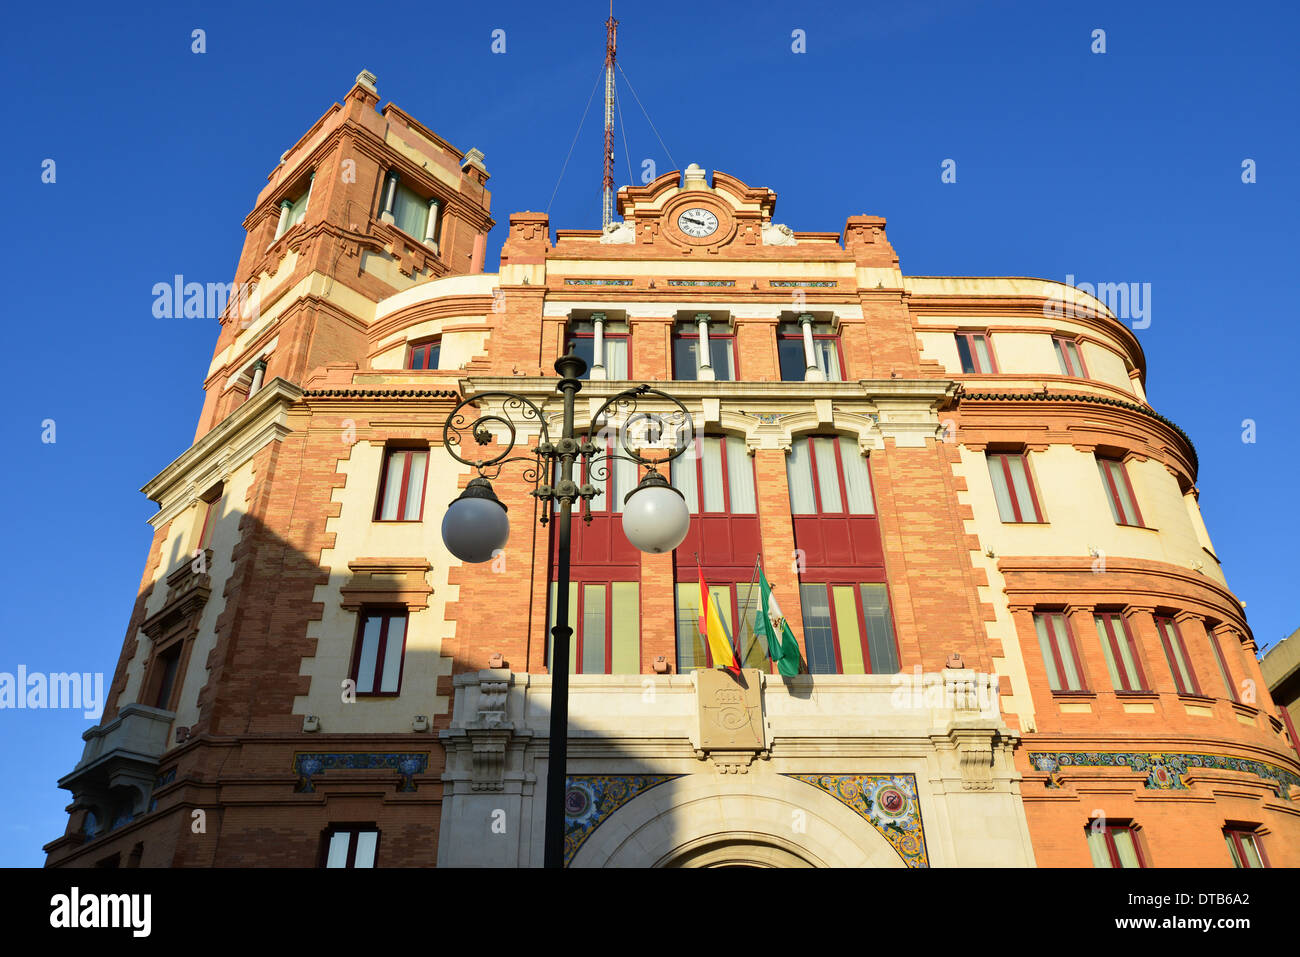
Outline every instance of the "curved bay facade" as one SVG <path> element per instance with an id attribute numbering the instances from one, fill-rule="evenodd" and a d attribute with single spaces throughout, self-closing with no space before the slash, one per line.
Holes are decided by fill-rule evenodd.
<path id="1" fill-rule="evenodd" d="M 556 390 L 555 360 L 571 345 L 592 366 L 578 398 L 581 423 L 610 395 L 643 382 L 673 393 L 690 409 L 695 440 L 670 477 L 692 508 L 691 532 L 674 554 L 641 554 L 621 534 L 621 500 L 637 477 L 615 466 L 574 535 L 566 859 L 571 866 L 1296 866 L 1300 761 L 1260 673 L 1250 627 L 1224 576 L 1198 506 L 1196 451 L 1186 434 L 1145 400 L 1146 359 L 1135 335 L 1090 294 L 1041 278 L 906 276 L 879 216 L 849 215 L 841 232 L 796 232 L 774 221 L 776 192 L 693 166 L 617 194 L 622 222 L 609 230 L 555 229 L 540 212 L 510 215 L 498 273 L 482 272 L 491 220 L 483 154 L 458 150 L 390 103 L 380 112 L 368 74 L 285 155 L 245 222 L 248 236 L 235 278 L 252 296 L 222 320 L 195 443 L 147 484 L 156 533 L 102 724 L 87 733 L 84 759 L 59 783 L 73 794 L 67 833 L 47 846 L 50 865 L 540 865 L 550 692 L 547 639 L 554 605 L 555 542 L 518 467 L 492 479 L 511 520 L 511 542 L 491 564 L 463 566 L 441 544 L 441 515 L 473 475 L 446 453 L 442 423 L 458 401 L 509 390 L 541 403 Z M 701 576 L 735 634 L 756 610 L 759 561 L 799 642 L 805 673 L 783 679 L 749 640 L 742 684 L 716 669 L 697 632 Z"/>

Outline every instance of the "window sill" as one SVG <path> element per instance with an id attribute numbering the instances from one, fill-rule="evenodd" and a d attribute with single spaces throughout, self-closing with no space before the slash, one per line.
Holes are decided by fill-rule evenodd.
<path id="1" fill-rule="evenodd" d="M 1097 698 L 1097 693 L 1087 690 L 1079 690 L 1061 691 L 1053 690 L 1052 695 L 1055 700 L 1070 700 L 1074 699 L 1085 700 L 1092 700 Z"/>
<path id="2" fill-rule="evenodd" d="M 1159 697 L 1158 693 L 1152 690 L 1143 689 L 1141 690 L 1115 690 L 1116 696 L 1122 698 L 1127 701 L 1137 701 L 1144 700 L 1153 702 L 1158 701 Z"/>
<path id="3" fill-rule="evenodd" d="M 422 518 L 410 520 L 404 519 L 399 520 L 395 519 L 390 520 L 378 519 L 374 519 L 373 522 L 377 524 L 420 524 L 423 520 Z"/>

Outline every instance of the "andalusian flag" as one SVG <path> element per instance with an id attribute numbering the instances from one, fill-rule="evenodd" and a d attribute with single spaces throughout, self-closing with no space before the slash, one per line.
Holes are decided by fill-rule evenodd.
<path id="1" fill-rule="evenodd" d="M 740 670 L 733 651 L 730 637 L 727 633 L 726 627 L 715 600 L 706 585 L 700 568 L 700 629 L 710 651 L 714 664 L 722 667 L 735 675 L 739 675 Z"/>
<path id="2" fill-rule="evenodd" d="M 793 676 L 800 673 L 801 660 L 798 645 L 764 573 L 760 567 L 761 606 L 756 617 L 756 627 L 767 645 L 769 657 L 777 664 L 779 673 L 784 676 Z"/>

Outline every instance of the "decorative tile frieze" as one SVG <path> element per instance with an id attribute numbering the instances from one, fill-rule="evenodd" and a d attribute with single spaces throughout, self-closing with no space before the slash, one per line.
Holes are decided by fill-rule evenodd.
<path id="1" fill-rule="evenodd" d="M 313 780 L 315 776 L 330 770 L 396 771 L 400 777 L 398 792 L 415 792 L 414 776 L 428 770 L 429 752 L 296 752 L 293 758 L 292 769 L 299 777 L 295 787 L 296 793 L 312 793 L 315 789 Z"/>
<path id="2" fill-rule="evenodd" d="M 572 279 L 566 278 L 563 284 L 573 286 L 630 286 L 634 284 L 634 280 L 630 279 L 606 279 L 602 278 L 582 279 Z"/>
<path id="3" fill-rule="evenodd" d="M 634 798 L 659 785 L 683 776 L 670 774 L 591 774 L 593 775 L 567 775 L 564 805 L 565 823 L 564 864 L 568 866 L 580 848 L 596 829 L 617 810 Z"/>
<path id="4" fill-rule="evenodd" d="M 1187 790 L 1186 775 L 1198 768 L 1235 771 L 1253 775 L 1270 783 L 1278 797 L 1289 800 L 1291 787 L 1300 786 L 1300 777 L 1287 769 L 1256 760 L 1216 754 L 1153 752 L 1061 752 L 1039 753 L 1030 752 L 1027 756 L 1032 767 L 1049 775 L 1046 788 L 1060 788 L 1060 772 L 1069 767 L 1093 768 L 1122 767 L 1146 774 L 1145 788 L 1160 790 Z"/>
<path id="5" fill-rule="evenodd" d="M 839 284 L 835 280 L 815 281 L 780 280 L 771 280 L 768 285 L 774 288 L 833 288 Z"/>
<path id="6" fill-rule="evenodd" d="M 666 284 L 671 287 L 734 287 L 736 281 L 732 280 L 685 279 L 669 279 Z"/>
<path id="7" fill-rule="evenodd" d="M 824 791 L 844 804 L 873 826 L 888 841 L 909 868 L 925 868 L 929 866 L 928 853 L 914 775 L 909 773 L 896 774 L 788 774 L 784 776 L 802 781 Z"/>

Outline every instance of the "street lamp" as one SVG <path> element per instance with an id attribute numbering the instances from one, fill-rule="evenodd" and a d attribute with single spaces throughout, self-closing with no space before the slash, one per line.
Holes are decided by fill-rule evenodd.
<path id="1" fill-rule="evenodd" d="M 555 624 L 551 631 L 551 663 L 552 685 L 546 799 L 544 866 L 562 868 L 564 853 L 564 804 L 567 776 L 567 726 L 570 628 L 568 624 L 572 507 L 576 499 L 583 502 L 583 520 L 591 522 L 590 501 L 600 492 L 588 481 L 579 486 L 574 480 L 574 465 L 580 458 L 589 478 L 604 479 L 614 459 L 634 462 L 648 471 L 624 498 L 623 529 L 630 542 L 639 550 L 659 555 L 680 545 L 689 530 L 690 512 L 683 497 L 657 469 L 683 453 L 691 444 L 690 413 L 677 398 L 644 384 L 609 397 L 598 410 L 581 440 L 574 433 L 574 405 L 587 364 L 571 351 L 554 363 L 560 379 L 556 389 L 563 397 L 562 435 L 552 443 L 543 408 L 520 394 L 490 391 L 463 400 L 451 411 L 443 428 L 443 445 L 455 460 L 475 468 L 478 474 L 448 509 L 442 524 L 443 541 L 451 555 L 471 564 L 489 561 L 504 547 L 510 534 L 506 506 L 497 499 L 490 482 L 508 462 L 529 462 L 521 475 L 535 484 L 531 494 L 542 503 L 541 524 L 546 525 L 558 505 L 557 545 L 558 565 Z M 633 428 L 643 425 L 657 435 L 672 434 L 674 439 L 662 458 L 646 458 L 632 443 Z M 606 413 L 624 420 L 618 436 L 624 454 L 608 453 L 590 440 L 606 421 Z M 467 458 L 466 436 L 482 447 L 495 441 L 491 423 L 506 433 L 503 452 L 483 459 Z M 539 430 L 539 444 L 526 455 L 512 456 L 520 425 Z M 489 399 L 502 399 L 501 410 L 469 419 L 464 409 Z M 662 400 L 674 407 L 667 411 L 638 411 L 639 399 Z"/>

